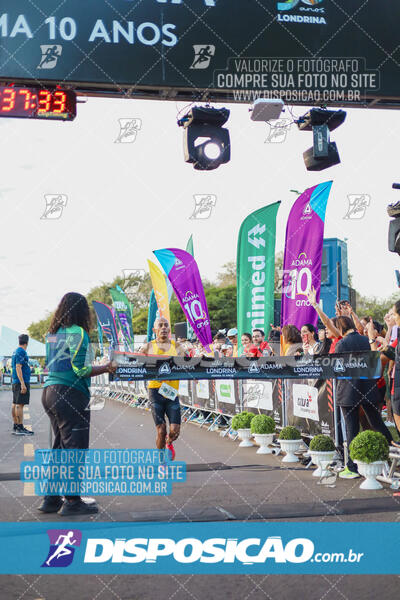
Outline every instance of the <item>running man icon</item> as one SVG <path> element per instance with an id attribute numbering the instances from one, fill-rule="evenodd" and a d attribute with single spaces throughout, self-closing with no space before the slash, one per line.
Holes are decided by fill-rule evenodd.
<path id="1" fill-rule="evenodd" d="M 215 45 L 193 45 L 193 48 L 195 55 L 193 62 L 190 69 L 206 69 L 210 64 L 211 59 L 215 53 Z"/>
<path id="2" fill-rule="evenodd" d="M 82 534 L 80 530 L 48 530 L 47 533 L 50 539 L 50 546 L 47 558 L 41 567 L 51 567 L 56 568 L 69 566 L 72 562 L 76 547 L 79 547 L 82 539 Z"/>
<path id="3" fill-rule="evenodd" d="M 42 58 L 37 68 L 40 69 L 51 69 L 55 67 L 57 63 L 58 59 L 61 55 L 62 51 L 62 45 L 41 45 Z"/>
<path id="4" fill-rule="evenodd" d="M 72 554 L 72 550 L 66 546 L 73 545 L 77 540 L 72 539 L 74 534 L 73 531 L 69 531 L 67 535 L 60 535 L 56 542 L 57 548 L 53 554 L 46 562 L 47 565 L 50 566 L 50 562 L 55 558 L 60 558 L 67 555 Z M 60 540 L 64 540 L 61 543 Z"/>

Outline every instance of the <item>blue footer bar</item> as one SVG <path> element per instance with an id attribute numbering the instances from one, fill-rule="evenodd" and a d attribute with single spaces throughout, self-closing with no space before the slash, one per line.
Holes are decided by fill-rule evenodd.
<path id="1" fill-rule="evenodd" d="M 399 574 L 398 541 L 400 534 L 400 523 L 277 523 L 255 522 L 159 523 L 4 523 L 0 524 L 0 574 L 148 574 L 240 574 Z"/>

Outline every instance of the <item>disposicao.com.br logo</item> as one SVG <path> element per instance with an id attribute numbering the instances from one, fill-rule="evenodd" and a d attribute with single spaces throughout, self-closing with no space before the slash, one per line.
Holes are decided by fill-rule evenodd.
<path id="1" fill-rule="evenodd" d="M 181 564 L 206 563 L 210 564 L 223 563 L 240 563 L 244 565 L 253 565 L 272 561 L 276 563 L 291 563 L 296 564 L 309 562 L 324 563 L 352 563 L 359 562 L 364 554 L 355 552 L 351 549 L 345 552 L 325 553 L 315 552 L 314 542 L 307 538 L 294 538 L 284 544 L 280 536 L 271 536 L 266 538 L 246 538 L 242 540 L 226 538 L 210 538 L 203 540 L 196 538 L 184 538 L 177 541 L 169 538 L 134 538 L 128 539 L 88 538 L 86 545 L 84 563 L 161 563 L 168 558 Z"/>
<path id="2" fill-rule="evenodd" d="M 73 529 L 67 530 L 54 529 L 46 531 L 49 537 L 50 545 L 47 557 L 41 567 L 53 567 L 57 568 L 62 567 L 68 567 L 72 562 L 74 557 L 75 549 L 80 546 L 82 535 L 81 531 Z"/>

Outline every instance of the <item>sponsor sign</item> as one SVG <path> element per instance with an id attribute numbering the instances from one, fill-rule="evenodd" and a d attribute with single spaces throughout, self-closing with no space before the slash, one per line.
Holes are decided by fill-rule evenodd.
<path id="1" fill-rule="evenodd" d="M 292 388 L 293 392 L 293 412 L 294 416 L 310 419 L 315 421 L 319 421 L 318 402 L 318 391 L 316 388 L 303 384 L 294 384 Z"/>
<path id="2" fill-rule="evenodd" d="M 196 394 L 197 398 L 205 400 L 209 400 L 209 382 L 200 380 L 201 381 L 196 381 Z"/>
<path id="3" fill-rule="evenodd" d="M 260 382 L 256 381 L 247 381 L 243 383 L 243 401 L 245 408 L 253 408 L 268 411 L 273 411 L 273 383 L 270 381 L 264 381 Z"/>
<path id="4" fill-rule="evenodd" d="M 235 399 L 234 380 L 221 380 L 216 382 L 216 394 L 218 402 L 219 403 L 231 404 L 235 405 Z"/>
<path id="5" fill-rule="evenodd" d="M 189 396 L 189 382 L 186 380 L 181 380 L 179 383 L 179 395 L 182 396 Z"/>

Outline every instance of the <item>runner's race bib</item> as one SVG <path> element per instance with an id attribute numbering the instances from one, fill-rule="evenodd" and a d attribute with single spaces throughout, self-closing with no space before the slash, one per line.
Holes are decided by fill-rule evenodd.
<path id="1" fill-rule="evenodd" d="M 174 401 L 178 395 L 178 391 L 176 389 L 169 385 L 165 382 L 163 382 L 159 389 L 159 393 L 164 397 L 169 400 Z"/>

